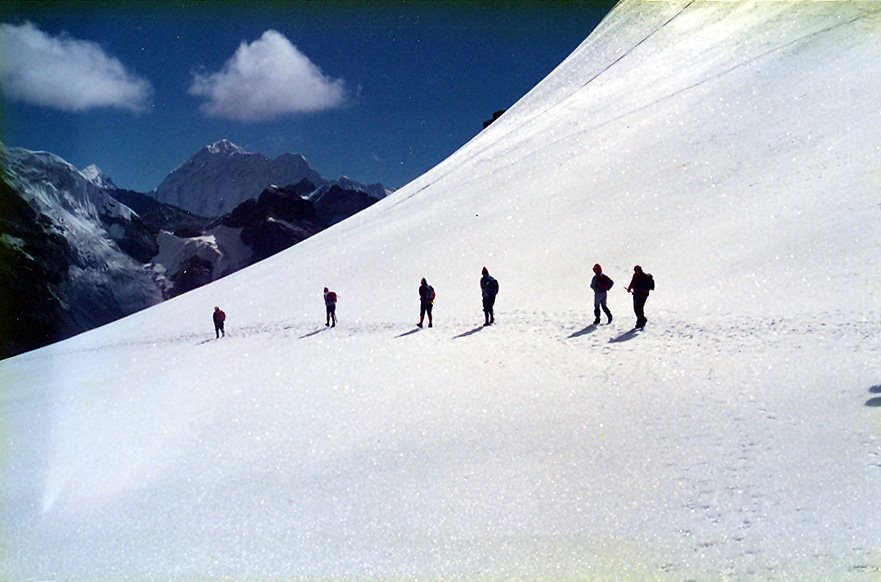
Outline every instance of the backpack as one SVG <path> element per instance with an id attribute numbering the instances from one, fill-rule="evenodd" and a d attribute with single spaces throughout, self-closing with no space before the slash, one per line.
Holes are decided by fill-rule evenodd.
<path id="1" fill-rule="evenodd" d="M 651 274 L 647 274 L 648 279 L 649 283 L 648 286 L 649 290 L 653 290 L 655 289 L 655 285 L 654 280 Z"/>
<path id="2" fill-rule="evenodd" d="M 492 296 L 496 296 L 499 291 L 499 285 L 498 281 L 494 278 L 490 277 L 487 283 L 487 291 L 488 295 Z"/>
<path id="3" fill-rule="evenodd" d="M 611 278 L 604 274 L 600 275 L 599 285 L 601 290 L 606 291 L 610 290 L 614 286 L 614 282 Z"/>
<path id="4" fill-rule="evenodd" d="M 337 301 L 337 295 L 334 291 L 329 291 L 326 295 L 324 300 L 328 303 L 336 303 Z"/>
<path id="5" fill-rule="evenodd" d="M 435 290 L 432 286 L 428 286 L 426 297 L 429 301 L 433 302 L 436 296 Z"/>

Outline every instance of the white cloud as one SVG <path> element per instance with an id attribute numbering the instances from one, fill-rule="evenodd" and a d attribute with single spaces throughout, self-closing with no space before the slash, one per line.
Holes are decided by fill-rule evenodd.
<path id="1" fill-rule="evenodd" d="M 208 115 L 241 121 L 262 121 L 286 114 L 315 112 L 340 106 L 345 100 L 344 80 L 329 78 L 284 36 L 276 31 L 268 29 L 259 39 L 250 44 L 243 42 L 219 72 L 204 75 L 196 73 L 189 94 L 207 99 L 200 108 Z"/>
<path id="2" fill-rule="evenodd" d="M 69 111 L 81 111 L 95 108 L 110 107 L 126 109 L 137 112 L 145 109 L 153 89 L 149 82 L 128 71 L 119 60 L 107 54 L 97 43 L 73 38 L 66 35 L 51 37 L 29 22 L 19 25 L 0 23 L 0 85 L 7 98 L 35 105 Z"/>

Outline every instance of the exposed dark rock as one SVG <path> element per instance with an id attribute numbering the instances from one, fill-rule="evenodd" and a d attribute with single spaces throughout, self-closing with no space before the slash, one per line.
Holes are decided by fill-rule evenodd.
<path id="1" fill-rule="evenodd" d="M 316 221 L 316 214 L 313 205 L 302 197 L 312 192 L 314 188 L 310 182 L 304 180 L 295 185 L 283 187 L 271 186 L 267 188 L 255 199 L 248 200 L 239 205 L 231 212 L 212 222 L 209 227 L 219 223 L 233 228 L 245 228 L 257 221 L 261 221 L 268 217 L 274 217 L 289 221 L 305 220 Z"/>
<path id="2" fill-rule="evenodd" d="M 169 204 L 162 203 L 148 195 L 128 190 L 117 189 L 108 192 L 112 197 L 121 202 L 136 212 L 144 222 L 157 230 L 161 229 L 171 232 L 201 232 L 210 221 L 209 218 L 198 216 L 188 211 Z"/>
<path id="3" fill-rule="evenodd" d="M 76 331 L 64 304 L 58 295 L 58 287 L 66 279 L 69 266 L 78 262 L 76 254 L 63 236 L 55 232 L 45 232 L 42 225 L 49 219 L 39 215 L 4 182 L 0 180 L 0 287 L 3 297 L 0 319 L 0 358 L 5 358 L 67 337 Z"/>
<path id="4" fill-rule="evenodd" d="M 213 266 L 211 262 L 194 255 L 183 265 L 182 269 L 171 277 L 173 284 L 173 291 L 172 295 L 176 296 L 192 290 L 211 282 L 213 279 Z"/>
<path id="5" fill-rule="evenodd" d="M 245 227 L 241 234 L 242 241 L 252 249 L 252 259 L 255 263 L 290 247 L 302 241 L 316 233 L 320 229 L 315 222 L 291 223 L 268 217 L 263 220 L 257 221 Z"/>
<path id="6" fill-rule="evenodd" d="M 337 185 L 333 185 L 314 199 L 315 211 L 320 219 L 326 224 L 331 225 L 341 221 L 374 204 L 377 200 L 366 193 L 361 191 L 343 189 Z"/>
<path id="7" fill-rule="evenodd" d="M 302 196 L 314 190 L 314 186 L 305 180 L 295 185 L 285 187 L 269 186 L 255 199 L 249 200 L 241 204 L 230 213 L 220 218 L 215 222 L 229 227 L 242 229 L 241 240 L 252 249 L 252 262 L 259 261 L 289 247 L 322 230 L 326 225 L 317 216 L 313 204 Z"/>
<path id="8" fill-rule="evenodd" d="M 504 110 L 499 110 L 493 113 L 493 115 L 491 119 L 483 122 L 483 128 L 485 129 L 488 127 L 505 113 L 507 109 L 502 109 Z"/>
<path id="9" fill-rule="evenodd" d="M 156 239 L 158 229 L 145 223 L 137 216 L 132 216 L 131 221 L 115 216 L 101 215 L 101 220 L 107 228 L 119 248 L 125 253 L 141 263 L 148 263 L 158 253 L 159 249 Z"/>

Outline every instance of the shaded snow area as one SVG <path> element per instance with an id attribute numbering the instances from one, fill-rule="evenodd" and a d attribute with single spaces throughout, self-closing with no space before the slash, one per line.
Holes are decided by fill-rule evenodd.
<path id="1" fill-rule="evenodd" d="M 184 263 L 194 255 L 211 263 L 217 276 L 222 276 L 247 264 L 251 254 L 251 249 L 241 241 L 240 234 L 242 229 L 218 225 L 202 236 L 196 237 L 182 238 L 166 231 L 160 231 L 157 237 L 159 251 L 153 262 L 164 266 L 167 272 L 174 273 L 181 269 Z"/>
<path id="2" fill-rule="evenodd" d="M 624 0 L 559 68 L 482 133 L 435 169 L 354 217 L 245 270 L 92 332 L 0 363 L 3 453 L 0 486 L 4 537 L 1 579 L 235 578 L 384 579 L 877 580 L 881 573 L 881 82 L 881 8 L 875 3 L 765 3 L 635 2 Z M 626 286 L 638 262 L 658 283 L 647 305 L 648 327 L 636 334 Z M 593 327 L 590 267 L 597 261 L 617 283 L 608 294 L 614 322 Z M 500 283 L 495 326 L 483 328 L 478 280 L 485 264 Z M 416 329 L 420 277 L 437 289 L 433 328 Z M 324 286 L 339 292 L 338 327 L 324 328 Z M 210 315 L 215 304 L 227 311 L 227 337 L 215 341 Z"/>

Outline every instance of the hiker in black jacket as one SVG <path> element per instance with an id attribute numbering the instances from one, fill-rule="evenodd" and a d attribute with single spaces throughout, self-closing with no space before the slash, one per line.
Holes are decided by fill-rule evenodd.
<path id="1" fill-rule="evenodd" d="M 494 313 L 493 311 L 495 300 L 499 290 L 499 286 L 497 280 L 490 275 L 487 268 L 483 266 L 480 282 L 485 320 L 484 326 L 488 326 L 494 324 Z"/>
<path id="2" fill-rule="evenodd" d="M 213 320 L 216 334 L 216 338 L 225 337 L 225 333 L 224 326 L 226 316 L 225 312 L 221 310 L 219 306 L 215 306 L 213 314 Z"/>
<path id="3" fill-rule="evenodd" d="M 633 293 L 633 300 L 634 312 L 637 318 L 636 325 L 636 329 L 643 329 L 647 321 L 644 314 L 644 307 L 650 293 L 655 287 L 652 275 L 644 272 L 641 266 L 637 265 L 634 268 L 634 274 L 626 291 Z"/>
<path id="4" fill-rule="evenodd" d="M 433 325 L 432 313 L 433 303 L 436 295 L 433 287 L 428 284 L 425 278 L 422 278 L 419 289 L 420 305 L 420 319 L 417 327 L 422 328 L 425 315 L 427 314 L 428 318 L 428 326 L 430 329 Z"/>
<path id="5" fill-rule="evenodd" d="M 337 322 L 336 313 L 337 297 L 337 293 L 326 288 L 325 286 L 323 294 L 326 307 L 326 327 L 335 327 Z"/>

